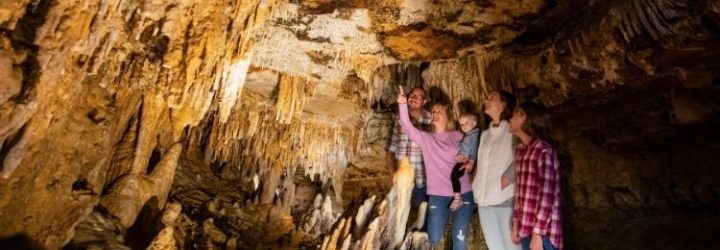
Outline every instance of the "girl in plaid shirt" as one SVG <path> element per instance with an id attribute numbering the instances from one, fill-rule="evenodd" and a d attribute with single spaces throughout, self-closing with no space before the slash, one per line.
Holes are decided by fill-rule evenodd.
<path id="1" fill-rule="evenodd" d="M 555 151 L 546 140 L 549 128 L 548 124 L 549 120 L 546 107 L 536 103 L 522 103 L 514 112 L 510 122 L 509 131 L 520 139 L 521 143 L 517 146 L 515 157 L 516 177 L 516 193 L 513 214 L 513 225 L 511 234 L 513 242 L 521 244 L 522 248 L 535 250 L 546 249 L 563 249 L 560 206 L 559 165 Z"/>

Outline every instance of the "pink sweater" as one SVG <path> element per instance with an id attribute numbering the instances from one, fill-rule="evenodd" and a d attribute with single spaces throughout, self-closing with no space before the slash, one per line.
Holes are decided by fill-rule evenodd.
<path id="1" fill-rule="evenodd" d="M 456 163 L 454 158 L 458 152 L 460 142 L 463 136 L 462 132 L 456 131 L 431 133 L 416 129 L 410 121 L 409 117 L 407 104 L 400 104 L 399 106 L 401 125 L 403 130 L 411 140 L 418 144 L 422 150 L 427 182 L 427 194 L 439 196 L 453 196 L 452 186 L 450 177 L 452 169 Z M 472 192 L 471 183 L 468 175 L 466 174 L 460 178 L 461 189 L 461 193 Z"/>

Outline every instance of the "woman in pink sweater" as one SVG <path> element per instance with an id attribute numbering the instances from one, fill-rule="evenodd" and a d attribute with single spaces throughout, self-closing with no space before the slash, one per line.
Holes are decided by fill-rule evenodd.
<path id="1" fill-rule="evenodd" d="M 436 248 L 444 231 L 447 217 L 450 212 L 449 207 L 453 199 L 453 191 L 450 177 L 453 167 L 456 163 L 455 157 L 458 151 L 460 142 L 464 134 L 454 129 L 455 125 L 449 105 L 438 103 L 433 105 L 431 109 L 433 132 L 427 132 L 416 129 L 412 124 L 408 117 L 407 99 L 401 87 L 397 100 L 401 119 L 400 123 L 403 130 L 412 141 L 419 145 L 422 151 L 426 171 L 428 200 L 429 206 L 427 231 L 430 243 Z M 467 174 L 460 177 L 461 197 L 464 205 L 454 211 L 454 216 L 452 228 L 453 244 L 453 249 L 460 250 L 466 249 L 469 224 L 473 210 L 473 198 L 471 182 Z"/>

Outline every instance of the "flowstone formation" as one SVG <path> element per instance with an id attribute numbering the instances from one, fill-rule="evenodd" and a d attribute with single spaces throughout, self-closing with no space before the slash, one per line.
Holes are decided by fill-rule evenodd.
<path id="1" fill-rule="evenodd" d="M 551 107 L 553 135 L 562 162 L 563 214 L 568 249 L 666 248 L 673 249 L 720 247 L 711 234 L 720 230 L 718 171 L 720 92 L 720 0 L 547 1 L 363 0 L 338 1 L 252 0 L 195 1 L 185 0 L 8 0 L 0 2 L 0 211 L 0 241 L 25 243 L 24 247 L 64 248 L 265 248 L 298 247 L 335 249 L 426 248 L 428 238 L 417 230 L 418 210 L 413 207 L 407 216 L 397 212 L 406 196 L 394 190 L 385 170 L 384 147 L 396 107 L 394 101 L 398 87 L 425 86 L 429 102 L 470 100 L 478 106 L 490 90 L 511 90 L 521 101 L 537 101 Z M 483 249 L 484 244 L 475 215 L 467 238 L 471 249 Z"/>

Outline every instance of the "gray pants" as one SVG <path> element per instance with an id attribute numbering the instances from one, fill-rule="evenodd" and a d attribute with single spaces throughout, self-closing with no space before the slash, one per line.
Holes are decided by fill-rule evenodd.
<path id="1" fill-rule="evenodd" d="M 512 207 L 496 206 L 482 206 L 478 208 L 479 212 L 480 222 L 486 243 L 489 249 L 490 250 L 515 250 L 520 249 L 520 246 L 512 243 L 511 234 L 511 225 Z"/>

